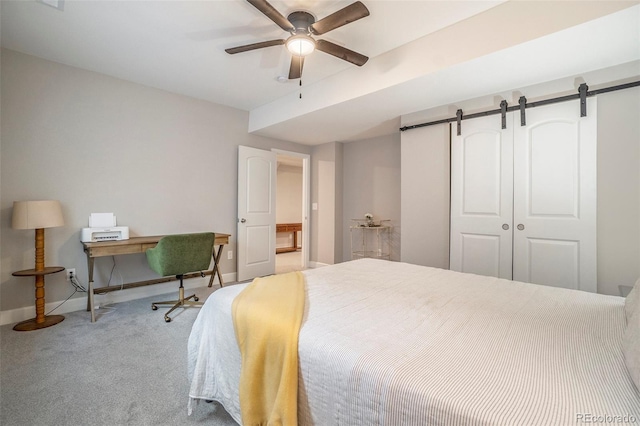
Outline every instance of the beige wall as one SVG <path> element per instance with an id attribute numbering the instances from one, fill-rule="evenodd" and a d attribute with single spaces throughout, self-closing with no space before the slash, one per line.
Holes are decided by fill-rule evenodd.
<path id="1" fill-rule="evenodd" d="M 237 200 L 237 146 L 245 145 L 268 150 L 274 148 L 310 154 L 310 147 L 247 134 L 248 112 L 178 95 L 3 49 L 1 61 L 1 95 L 2 125 L 0 225 L 2 258 L 0 278 L 0 311 L 10 310 L 34 305 L 33 284 L 30 279 L 12 277 L 11 272 L 33 267 L 34 244 L 32 231 L 11 229 L 12 202 L 16 200 L 58 199 L 63 207 L 65 226 L 46 230 L 46 264 L 76 268 L 79 279 L 86 284 L 87 276 L 86 259 L 80 243 L 80 228 L 88 226 L 88 215 L 93 212 L 115 212 L 119 225 L 128 225 L 132 235 L 152 235 L 209 230 L 233 234 L 232 241 L 227 250 L 234 250 L 234 260 L 227 260 L 226 249 L 220 266 L 224 274 L 233 274 L 235 270 L 235 245 Z M 144 255 L 115 257 L 117 267 L 112 284 L 156 277 L 147 265 Z M 62 273 L 46 278 L 46 301 L 62 301 L 73 292 Z M 110 257 L 96 260 L 96 286 L 106 285 L 113 262 Z"/>
<path id="2" fill-rule="evenodd" d="M 343 228 L 343 251 L 342 260 L 351 260 L 351 235 L 350 231 L 351 219 L 364 218 L 365 213 L 372 213 L 375 220 L 388 219 L 393 226 L 390 237 L 391 260 L 399 260 L 401 256 L 400 249 L 401 216 L 400 211 L 400 194 L 401 190 L 400 181 L 401 172 L 400 149 L 400 132 L 386 136 L 343 144 L 344 155 L 343 174 L 343 218 L 341 224 Z"/>
<path id="3" fill-rule="evenodd" d="M 288 165 L 279 165 L 277 172 L 276 216 L 276 223 L 302 223 L 302 187 L 303 179 L 302 168 Z M 276 247 L 291 247 L 293 244 L 292 232 L 290 232 L 276 234 Z M 298 239 L 298 246 L 300 243 L 300 239 Z"/>

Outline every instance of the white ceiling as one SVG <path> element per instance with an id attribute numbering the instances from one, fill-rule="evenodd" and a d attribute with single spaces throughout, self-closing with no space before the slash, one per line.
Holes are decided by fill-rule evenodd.
<path id="1" fill-rule="evenodd" d="M 637 2 L 596 2 L 584 7 L 585 2 L 560 2 L 423 0 L 399 1 L 363 0 L 372 15 L 319 37 L 369 56 L 369 62 L 360 68 L 318 51 L 305 60 L 302 90 L 296 80 L 279 83 L 277 77 L 288 73 L 290 56 L 282 45 L 234 55 L 225 54 L 224 48 L 272 39 L 286 38 L 287 34 L 248 3 L 242 0 L 158 1 L 65 0 L 63 12 L 33 0 L 2 0 L 0 5 L 2 47 L 173 92 L 249 111 L 250 115 L 249 131 L 281 139 L 310 144 L 361 139 L 397 131 L 400 115 L 458 100 L 523 86 L 503 86 L 507 83 L 524 85 L 568 76 L 572 73 L 613 66 L 640 59 L 639 7 L 628 8 Z M 624 32 L 599 33 L 599 38 L 615 46 L 625 39 L 615 55 L 599 58 L 600 50 L 577 56 L 576 66 L 548 67 L 550 71 L 518 80 L 496 78 L 504 68 L 496 67 L 505 57 L 501 53 L 515 49 L 523 60 L 531 59 L 527 49 L 530 42 L 559 31 L 565 38 L 546 40 L 547 45 L 558 46 L 562 63 L 574 61 L 565 55 L 576 35 L 566 35 L 566 29 L 622 9 L 626 18 Z M 295 10 L 310 11 L 319 19 L 350 4 L 351 0 L 275 0 L 269 2 L 285 16 Z M 477 90 L 484 80 L 494 82 L 485 89 Z M 464 80 L 454 81 L 446 77 L 448 72 Z M 536 55 L 549 49 L 533 46 Z M 522 68 L 537 71 L 535 62 Z M 458 99 L 445 95 L 453 89 Z M 476 67 L 481 64 L 493 73 Z"/>

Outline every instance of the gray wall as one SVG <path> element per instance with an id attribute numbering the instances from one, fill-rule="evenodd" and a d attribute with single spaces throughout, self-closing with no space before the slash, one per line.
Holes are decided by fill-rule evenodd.
<path id="1" fill-rule="evenodd" d="M 402 168 L 401 203 L 403 228 L 401 233 L 402 261 L 421 265 L 449 269 L 450 177 L 450 140 L 448 123 L 402 132 L 401 137 L 402 154 L 401 159 Z"/>
<path id="2" fill-rule="evenodd" d="M 80 279 L 86 284 L 87 277 L 86 259 L 80 243 L 80 228 L 88 226 L 88 215 L 93 212 L 115 212 L 119 225 L 128 225 L 132 235 L 152 235 L 209 230 L 232 234 L 232 241 L 227 250 L 234 250 L 234 260 L 228 260 L 225 252 L 221 266 L 224 275 L 235 272 L 235 245 L 237 200 L 237 145 L 245 145 L 268 150 L 274 148 L 310 154 L 310 147 L 247 134 L 248 112 L 234 109 L 132 83 L 3 49 L 1 59 L 2 127 L 0 224 L 2 259 L 0 279 L 0 311 L 34 305 L 33 279 L 11 277 L 13 271 L 34 268 L 34 232 L 11 229 L 12 202 L 17 200 L 56 199 L 62 203 L 65 227 L 46 229 L 46 264 L 75 268 Z M 117 267 L 112 284 L 156 277 L 146 264 L 145 255 L 117 256 Z M 73 292 L 62 273 L 46 278 L 46 300 L 50 302 L 63 300 Z M 110 257 L 96 260 L 96 286 L 106 285 L 113 262 Z"/>
<path id="3" fill-rule="evenodd" d="M 640 87 L 621 91 L 598 95 L 598 152 L 597 189 L 598 193 L 597 212 L 598 293 L 625 295 L 640 276 Z"/>
<path id="4" fill-rule="evenodd" d="M 343 253 L 342 260 L 351 260 L 351 236 L 350 231 L 351 219 L 363 219 L 366 213 L 372 213 L 375 220 L 382 219 L 390 219 L 392 225 L 390 246 L 391 246 L 391 260 L 400 260 L 400 235 L 401 231 L 400 196 L 401 189 L 400 182 L 401 172 L 400 168 L 401 164 L 400 136 L 399 132 L 391 135 L 344 144 L 343 185 Z"/>
<path id="5" fill-rule="evenodd" d="M 342 149 L 341 144 L 334 142 L 313 146 L 311 150 L 311 204 L 317 206 L 316 210 L 311 209 L 311 241 L 315 241 L 310 250 L 310 258 L 312 262 L 317 262 L 321 264 L 333 264 L 340 260 L 336 256 L 336 246 L 339 242 L 335 236 L 341 232 L 339 228 L 340 222 L 336 221 L 336 216 L 340 214 L 341 206 L 342 188 L 338 186 L 342 179 L 340 165 L 342 161 Z"/>

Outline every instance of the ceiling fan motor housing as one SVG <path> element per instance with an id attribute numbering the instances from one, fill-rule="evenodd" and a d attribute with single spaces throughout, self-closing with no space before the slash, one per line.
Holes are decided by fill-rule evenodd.
<path id="1" fill-rule="evenodd" d="M 290 13 L 287 18 L 290 23 L 294 26 L 294 34 L 304 33 L 306 34 L 310 34 L 310 30 L 309 27 L 316 21 L 314 16 L 308 12 L 300 11 Z"/>

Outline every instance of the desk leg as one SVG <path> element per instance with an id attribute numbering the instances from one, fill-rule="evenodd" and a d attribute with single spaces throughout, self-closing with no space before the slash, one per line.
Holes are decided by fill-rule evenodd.
<path id="1" fill-rule="evenodd" d="M 224 245 L 222 244 L 221 244 L 218 249 L 217 254 L 214 249 L 213 259 L 214 261 L 214 265 L 210 280 L 208 287 L 212 287 L 213 282 L 216 275 L 218 276 L 221 289 L 224 285 L 223 281 L 219 268 L 219 263 L 223 249 Z"/>
<path id="2" fill-rule="evenodd" d="M 91 311 L 91 322 L 96 322 L 95 315 L 94 292 L 93 274 L 94 266 L 94 259 L 87 254 L 88 266 L 88 280 L 87 311 Z"/>

